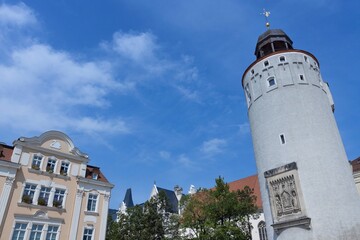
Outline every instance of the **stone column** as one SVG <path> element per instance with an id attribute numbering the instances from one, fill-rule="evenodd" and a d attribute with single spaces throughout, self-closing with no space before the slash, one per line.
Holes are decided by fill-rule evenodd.
<path id="1" fill-rule="evenodd" d="M 0 224 L 2 227 L 3 217 L 4 219 L 5 210 L 7 209 L 7 205 L 9 200 L 9 198 L 14 180 L 16 179 L 12 177 L 7 177 L 4 185 L 3 190 L 0 197 Z"/>
<path id="2" fill-rule="evenodd" d="M 77 189 L 76 197 L 74 205 L 73 217 L 72 218 L 70 234 L 70 239 L 76 239 L 77 237 L 77 233 L 79 222 L 80 215 L 81 211 L 81 207 L 84 191 L 83 189 Z"/>
<path id="3" fill-rule="evenodd" d="M 99 239 L 105 239 L 106 229 L 107 221 L 108 209 L 110 196 L 109 194 L 105 194 L 103 200 L 104 201 L 102 205 L 102 211 L 100 216 L 101 222 L 99 235 Z"/>

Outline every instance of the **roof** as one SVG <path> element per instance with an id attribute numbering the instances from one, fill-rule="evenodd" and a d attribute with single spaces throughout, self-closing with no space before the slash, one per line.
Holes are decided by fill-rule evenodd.
<path id="1" fill-rule="evenodd" d="M 260 209 L 262 209 L 262 203 L 261 199 L 260 188 L 259 184 L 258 177 L 257 175 L 254 175 L 244 178 L 231 182 L 227 183 L 229 187 L 230 191 L 235 191 L 244 189 L 245 185 L 246 186 L 250 187 L 254 192 L 255 197 L 256 195 L 256 206 Z"/>
<path id="2" fill-rule="evenodd" d="M 95 166 L 87 165 L 85 177 L 86 179 L 90 179 L 97 180 L 103 182 L 109 183 L 109 182 L 104 175 L 100 170 L 100 168 Z M 97 174 L 97 179 L 95 179 L 93 178 L 93 174 Z"/>
<path id="3" fill-rule="evenodd" d="M 125 206 L 130 208 L 134 206 L 133 200 L 132 197 L 132 193 L 131 188 L 128 188 L 125 195 L 123 202 L 124 202 Z"/>
<path id="4" fill-rule="evenodd" d="M 359 157 L 355 159 L 351 161 L 350 162 L 351 166 L 352 164 L 353 173 L 358 172 L 360 171 L 360 157 Z"/>
<path id="5" fill-rule="evenodd" d="M 178 200 L 176 196 L 174 191 L 158 187 L 157 188 L 158 192 L 164 192 L 171 207 L 171 212 L 174 213 L 178 213 Z"/>
<path id="6" fill-rule="evenodd" d="M 7 144 L 0 143 L 0 160 L 11 161 L 11 157 L 13 152 L 14 147 L 6 145 Z"/>
<path id="7" fill-rule="evenodd" d="M 116 209 L 108 209 L 108 216 L 111 217 L 111 218 L 114 222 L 117 218 L 118 210 Z"/>

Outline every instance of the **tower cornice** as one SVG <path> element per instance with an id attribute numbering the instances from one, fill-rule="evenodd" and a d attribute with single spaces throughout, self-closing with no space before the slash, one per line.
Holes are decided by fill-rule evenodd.
<path id="1" fill-rule="evenodd" d="M 293 53 L 291 52 L 299 53 L 303 53 L 312 57 L 317 63 L 320 69 L 320 65 L 319 62 L 315 56 L 309 52 L 302 50 L 292 49 L 288 49 L 290 50 L 282 50 L 271 53 L 265 56 L 255 60 L 252 64 L 250 64 L 246 70 L 244 72 L 242 76 L 242 87 L 244 87 L 244 78 L 247 73 L 254 65 L 271 56 L 272 56 L 285 53 Z"/>

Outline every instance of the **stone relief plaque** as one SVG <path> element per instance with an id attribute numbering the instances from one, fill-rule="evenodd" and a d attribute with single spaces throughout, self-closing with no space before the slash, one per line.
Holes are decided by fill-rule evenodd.
<path id="1" fill-rule="evenodd" d="M 265 172 L 264 175 L 266 179 L 270 202 L 273 220 L 274 224 L 272 225 L 277 233 L 286 228 L 295 226 L 307 228 L 307 230 L 310 226 L 310 218 L 306 217 L 305 209 L 302 192 L 301 191 L 296 162 L 294 162 Z"/>

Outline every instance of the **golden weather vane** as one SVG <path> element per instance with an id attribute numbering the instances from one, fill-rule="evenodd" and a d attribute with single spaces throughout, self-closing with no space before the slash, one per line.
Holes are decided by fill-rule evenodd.
<path id="1" fill-rule="evenodd" d="M 265 16 L 266 22 L 266 26 L 268 30 L 270 28 L 270 24 L 268 19 L 270 15 L 270 12 L 268 11 L 265 10 L 267 9 L 263 9 L 263 13 L 260 13 Z"/>

